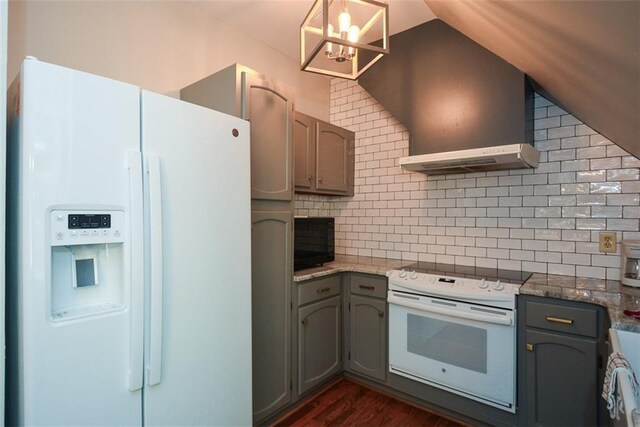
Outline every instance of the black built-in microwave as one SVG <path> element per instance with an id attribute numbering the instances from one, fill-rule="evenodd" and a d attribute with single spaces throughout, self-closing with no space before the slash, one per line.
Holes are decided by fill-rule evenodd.
<path id="1" fill-rule="evenodd" d="M 334 247 L 335 231 L 334 218 L 322 217 L 296 217 L 294 231 L 294 270 L 298 270 L 321 265 L 334 260 Z"/>

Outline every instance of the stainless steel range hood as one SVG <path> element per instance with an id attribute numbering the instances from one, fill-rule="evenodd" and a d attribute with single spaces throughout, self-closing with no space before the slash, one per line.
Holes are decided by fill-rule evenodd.
<path id="1" fill-rule="evenodd" d="M 462 173 L 523 168 L 534 168 L 538 166 L 540 154 L 536 149 L 526 142 L 525 144 L 514 144 L 446 152 L 440 153 L 417 155 L 400 158 L 398 163 L 403 170 L 423 172 L 429 174 Z"/>

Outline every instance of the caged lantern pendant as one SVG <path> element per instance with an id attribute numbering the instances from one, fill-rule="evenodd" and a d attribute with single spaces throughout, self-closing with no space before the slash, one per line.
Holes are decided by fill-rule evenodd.
<path id="1" fill-rule="evenodd" d="M 388 5 L 374 0 L 316 0 L 300 27 L 301 70 L 311 72 L 355 80 L 385 54 L 389 53 Z"/>

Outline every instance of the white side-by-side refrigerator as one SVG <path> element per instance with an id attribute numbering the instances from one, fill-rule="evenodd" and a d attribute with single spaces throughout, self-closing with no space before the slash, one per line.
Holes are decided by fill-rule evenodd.
<path id="1" fill-rule="evenodd" d="M 251 386 L 250 187 L 249 124 L 244 120 L 140 89 L 136 86 L 27 58 L 23 63 L 21 73 L 9 90 L 8 195 L 8 387 L 6 391 L 9 425 L 251 425 Z"/>

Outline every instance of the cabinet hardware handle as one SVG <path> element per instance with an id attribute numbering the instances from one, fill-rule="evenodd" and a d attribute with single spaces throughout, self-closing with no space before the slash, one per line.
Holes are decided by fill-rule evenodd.
<path id="1" fill-rule="evenodd" d="M 318 180 L 319 183 L 322 183 L 323 182 L 323 178 L 321 177 L 319 177 Z"/>
<path id="2" fill-rule="evenodd" d="M 526 346 L 527 351 L 533 351 L 534 347 L 534 345 L 529 343 L 527 343 Z"/>
<path id="3" fill-rule="evenodd" d="M 373 290 L 375 289 L 374 286 L 368 285 L 359 285 L 359 287 L 360 289 Z"/>
<path id="4" fill-rule="evenodd" d="M 567 319 L 550 316 L 546 316 L 545 318 L 547 321 L 557 323 L 570 325 L 573 324 L 574 320 L 572 319 Z"/>
<path id="5" fill-rule="evenodd" d="M 312 181 L 313 177 L 313 175 L 309 175 L 308 178 L 309 181 Z"/>
<path id="6" fill-rule="evenodd" d="M 324 287 L 326 288 L 321 288 L 317 290 L 318 295 L 319 294 L 330 291 L 330 287 Z"/>
<path id="7" fill-rule="evenodd" d="M 302 320 L 301 323 L 306 326 L 308 322 L 308 321 L 306 318 Z"/>
<path id="8" fill-rule="evenodd" d="M 379 310 L 378 315 L 381 319 L 382 318 L 384 317 L 384 312 L 380 311 Z"/>

